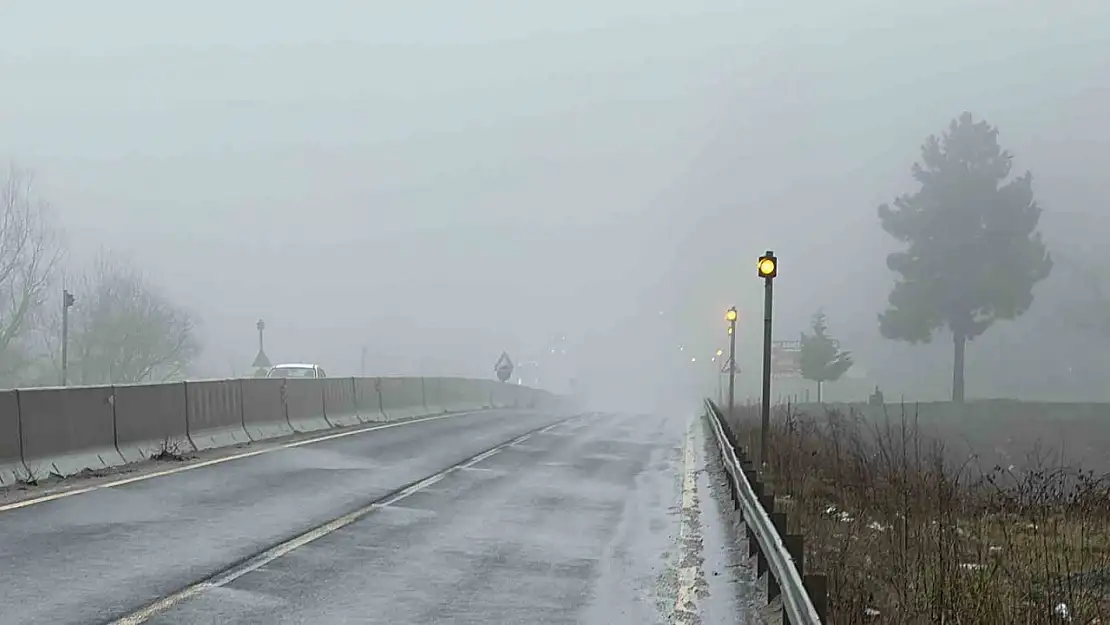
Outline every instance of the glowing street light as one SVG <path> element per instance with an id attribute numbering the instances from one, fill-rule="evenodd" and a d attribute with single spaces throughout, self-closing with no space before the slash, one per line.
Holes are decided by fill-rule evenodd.
<path id="1" fill-rule="evenodd" d="M 770 407 L 771 379 L 772 318 L 773 298 L 773 285 L 774 279 L 777 275 L 777 258 L 772 250 L 767 250 L 758 260 L 758 276 L 764 279 L 765 285 L 764 341 L 763 352 L 762 405 L 761 417 L 760 460 L 765 466 L 768 461 Z"/>
<path id="2" fill-rule="evenodd" d="M 759 258 L 757 267 L 759 277 L 766 279 L 774 279 L 777 275 L 777 259 L 772 251 L 767 251 L 764 255 Z"/>
<path id="3" fill-rule="evenodd" d="M 728 406 L 728 410 L 729 422 L 732 423 L 732 418 L 734 399 L 735 367 L 735 328 L 738 317 L 738 313 L 736 307 L 732 306 L 725 312 L 725 318 L 728 323 L 729 347 L 729 359 L 726 365 L 729 371 Z M 721 350 L 718 350 L 718 354 L 721 354 Z"/>

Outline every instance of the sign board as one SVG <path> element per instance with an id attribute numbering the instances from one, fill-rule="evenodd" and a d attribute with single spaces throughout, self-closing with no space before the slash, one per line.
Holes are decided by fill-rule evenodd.
<path id="1" fill-rule="evenodd" d="M 798 339 L 793 341 L 773 341 L 771 352 L 771 366 L 772 376 L 778 378 L 797 378 L 801 376 L 801 343 Z"/>
<path id="2" fill-rule="evenodd" d="M 508 381 L 511 377 L 514 367 L 509 355 L 505 352 L 502 353 L 495 365 L 494 368 L 499 381 L 504 382 Z"/>
<path id="3" fill-rule="evenodd" d="M 720 372 L 724 374 L 725 373 L 734 373 L 740 373 L 740 368 L 736 366 L 735 361 L 731 358 L 727 358 L 725 362 L 722 366 Z"/>

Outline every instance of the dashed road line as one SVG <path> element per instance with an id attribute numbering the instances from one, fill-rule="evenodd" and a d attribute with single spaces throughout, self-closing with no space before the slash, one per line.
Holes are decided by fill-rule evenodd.
<path id="1" fill-rule="evenodd" d="M 108 489 L 157 478 L 169 476 L 193 470 L 282 450 L 294 448 L 380 430 L 450 418 L 478 414 L 474 412 L 465 412 L 432 416 L 386 424 L 378 424 L 337 433 L 328 434 L 275 445 L 263 449 L 259 449 L 169 469 L 111 481 L 91 486 L 72 489 L 1 505 L 0 513 L 88 493 L 104 489 Z"/>
<path id="2" fill-rule="evenodd" d="M 109 625 L 139 625 L 172 608 L 209 590 L 224 586 L 284 556 L 297 549 L 361 520 L 376 511 L 389 506 L 415 494 L 442 480 L 454 472 L 468 468 L 528 438 L 543 430 L 536 430 L 496 446 L 377 500 L 272 547 L 222 572 L 155 601 L 140 609 L 121 618 L 111 621 Z"/>

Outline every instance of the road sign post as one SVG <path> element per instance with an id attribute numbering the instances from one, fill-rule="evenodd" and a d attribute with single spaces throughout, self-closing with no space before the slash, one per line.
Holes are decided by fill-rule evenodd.
<path id="1" fill-rule="evenodd" d="M 493 367 L 499 381 L 503 382 L 507 382 L 510 378 L 514 369 L 513 364 L 507 352 L 503 352 Z"/>

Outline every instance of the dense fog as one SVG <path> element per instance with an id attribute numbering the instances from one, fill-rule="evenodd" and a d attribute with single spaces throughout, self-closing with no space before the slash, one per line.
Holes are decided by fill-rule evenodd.
<path id="1" fill-rule="evenodd" d="M 889 398 L 942 399 L 951 393 L 953 344 L 943 329 L 925 346 L 882 338 L 878 320 L 896 277 L 885 261 L 899 243 L 881 228 L 877 208 L 919 188 L 910 173 L 928 136 L 942 134 L 965 110 L 998 128 L 1001 147 L 1014 153 L 1013 177 L 1031 169 L 1042 234 L 1055 266 L 1033 289 L 1033 305 L 1014 321 L 1000 320 L 967 345 L 967 397 L 1110 400 L 1110 255 L 1101 244 L 1110 232 L 1105 152 L 1110 142 L 1110 4 L 1077 0 L 1043 3 L 949 0 L 927 3 L 704 0 L 386 3 L 345 0 L 312 3 L 7 1 L 0 10 L 0 151 L 27 192 L 62 251 L 40 304 L 3 348 L 7 384 L 50 383 L 62 287 L 85 284 L 72 313 L 79 340 L 92 344 L 88 307 L 105 271 L 133 277 L 158 296 L 168 324 L 188 318 L 189 347 L 169 374 L 202 377 L 251 375 L 262 318 L 267 356 L 275 362 L 319 362 L 330 374 L 413 374 L 487 377 L 503 349 L 518 363 L 519 380 L 646 410 L 718 391 L 716 349 L 726 347 L 724 309 L 737 305 L 741 397 L 756 394 L 764 293 L 754 265 L 761 252 L 774 249 L 782 264 L 775 285 L 775 338 L 797 339 L 819 308 L 854 366 L 824 390 L 829 398 L 861 399 L 878 384 Z M 4 290 L 9 321 L 18 298 Z"/>

